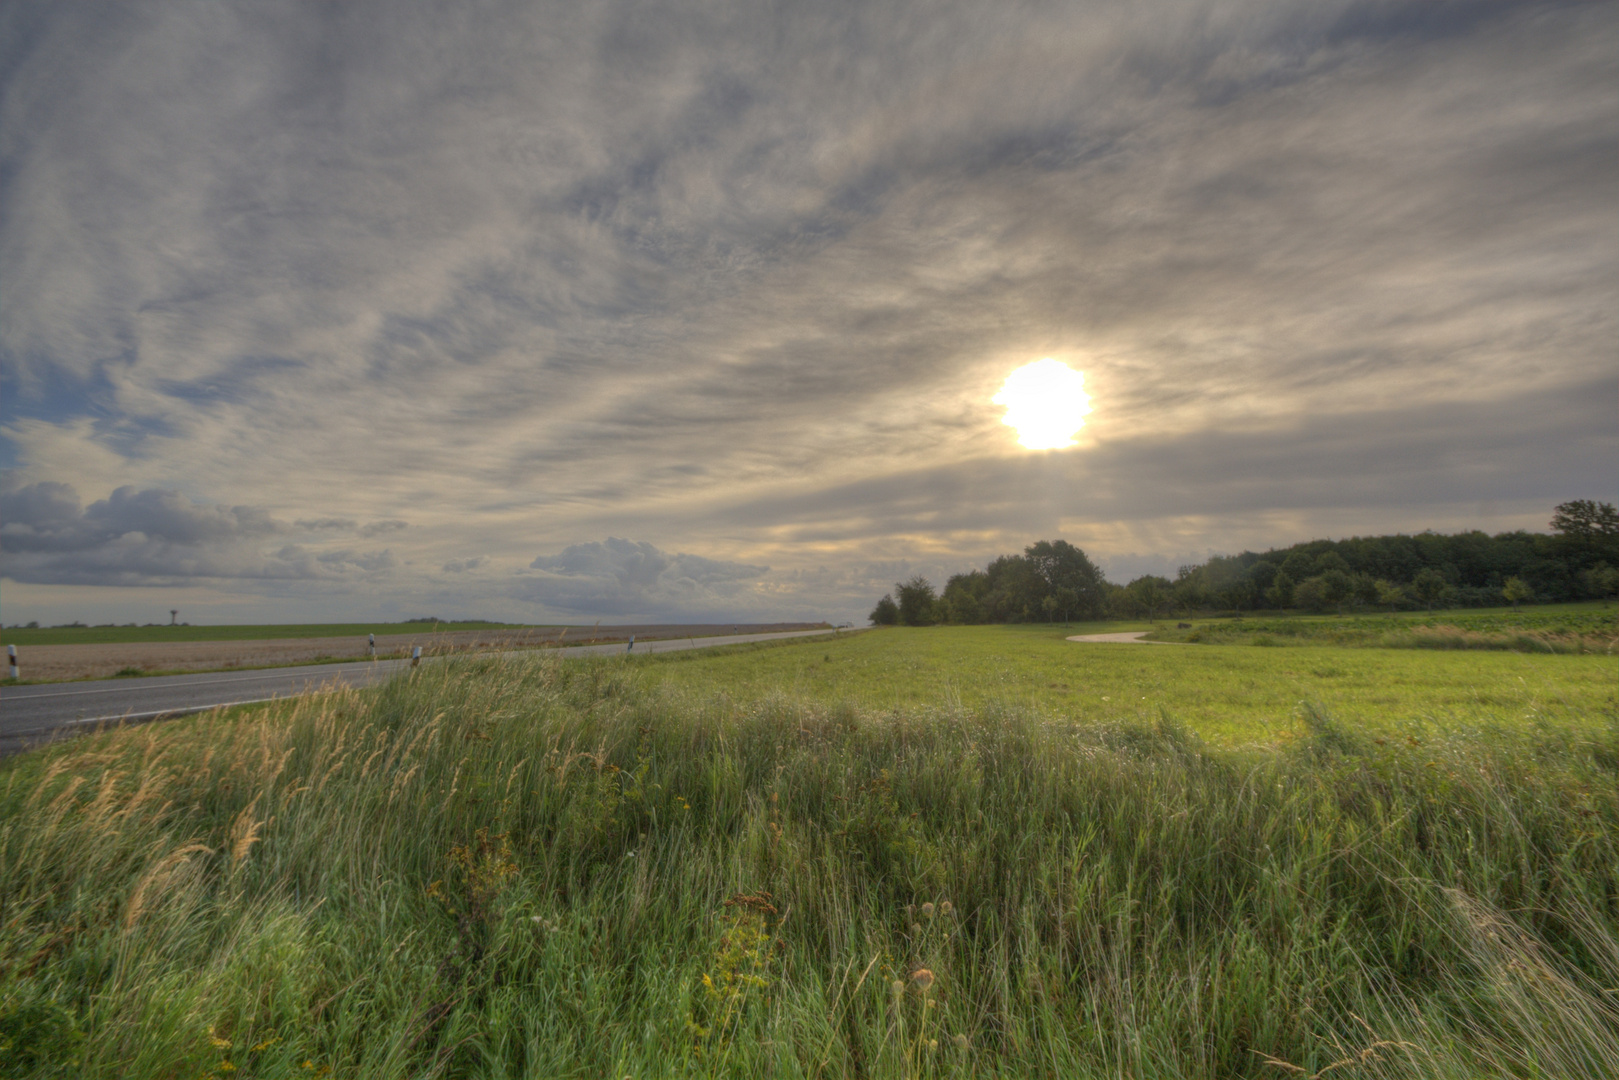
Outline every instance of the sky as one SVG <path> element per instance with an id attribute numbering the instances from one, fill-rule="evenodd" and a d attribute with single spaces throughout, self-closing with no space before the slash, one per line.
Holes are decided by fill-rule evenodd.
<path id="1" fill-rule="evenodd" d="M 878 596 L 915 572 L 936 582 L 1041 539 L 1069 539 L 1119 582 L 1221 553 L 1386 532 L 1544 529 L 1557 502 L 1613 498 L 1619 473 L 1619 4 L 1360 1 L 814 2 L 256 3 L 20 0 L 0 10 L 0 620 L 294 622 L 477 617 L 515 622 L 863 620 Z M 1072 447 L 1029 451 L 993 400 L 1013 370 L 1049 357 L 1082 374 L 1091 409 Z"/>

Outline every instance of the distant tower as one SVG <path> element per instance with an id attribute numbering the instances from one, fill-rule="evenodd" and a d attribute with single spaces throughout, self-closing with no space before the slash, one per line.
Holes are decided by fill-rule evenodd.
<path id="1" fill-rule="evenodd" d="M 177 625 L 177 621 L 178 609 L 171 609 L 171 625 Z"/>

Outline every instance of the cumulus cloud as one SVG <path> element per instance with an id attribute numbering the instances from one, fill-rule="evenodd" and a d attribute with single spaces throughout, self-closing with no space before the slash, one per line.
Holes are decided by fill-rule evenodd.
<path id="1" fill-rule="evenodd" d="M 489 559 L 485 556 L 478 556 L 470 558 L 450 561 L 443 564 L 442 570 L 447 573 L 463 573 L 475 570 L 486 564 Z"/>
<path id="2" fill-rule="evenodd" d="M 73 486 L 53 481 L 19 485 L 11 477 L 0 491 L 0 549 L 5 555 L 6 576 L 25 583 L 144 585 L 207 579 L 275 581 L 338 579 L 355 573 L 376 574 L 399 564 L 391 551 L 311 550 L 289 543 L 267 551 L 265 546 L 289 529 L 261 508 L 249 506 L 214 506 L 197 504 L 176 491 L 122 487 L 84 508 Z"/>
<path id="3" fill-rule="evenodd" d="M 688 554 L 664 552 L 651 543 L 611 537 L 604 541 L 573 544 L 554 556 L 540 556 L 530 564 L 531 573 L 520 577 L 516 595 L 565 612 L 625 616 L 696 616 L 756 609 L 757 605 L 747 594 L 749 585 L 768 572 L 769 567 L 715 560 Z"/>

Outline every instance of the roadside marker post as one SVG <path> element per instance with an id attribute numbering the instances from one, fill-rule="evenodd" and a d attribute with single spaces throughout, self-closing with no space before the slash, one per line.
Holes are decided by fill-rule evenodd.
<path id="1" fill-rule="evenodd" d="M 19 672 L 17 656 L 17 650 L 15 645 L 7 645 L 9 664 L 9 677 L 14 680 L 19 678 Z"/>
<path id="2" fill-rule="evenodd" d="M 422 652 L 422 646 L 415 646 L 413 650 L 411 661 L 411 665 L 413 668 L 419 666 Z"/>
<path id="3" fill-rule="evenodd" d="M 629 639 L 629 641 L 626 649 L 626 653 L 632 652 L 635 642 L 635 636 L 632 634 Z"/>
<path id="4" fill-rule="evenodd" d="M 369 654 L 371 659 L 375 661 L 376 655 L 376 642 L 374 633 L 370 633 L 368 636 Z"/>

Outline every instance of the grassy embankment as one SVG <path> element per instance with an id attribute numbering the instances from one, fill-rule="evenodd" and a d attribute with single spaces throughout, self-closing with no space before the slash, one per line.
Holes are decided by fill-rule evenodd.
<path id="1" fill-rule="evenodd" d="M 1264 709 L 1280 705 L 1238 685 L 1264 671 L 1198 666 L 1206 656 L 1281 664 L 1464 659 L 1447 654 L 1078 646 L 1057 643 L 1087 680 L 1156 691 L 1160 700 L 1078 711 L 1013 684 L 976 685 L 1007 662 L 1031 682 L 1060 662 L 1035 633 L 985 630 L 879 633 L 680 661 L 460 660 L 426 668 L 377 692 L 337 695 L 89 738 L 0 765 L 0 1047 L 15 1071 L 96 1076 L 1278 1076 L 1619 1076 L 1619 747 L 1611 696 L 1581 681 L 1600 657 L 1467 654 L 1482 675 L 1431 667 L 1428 702 L 1411 683 L 1373 732 L 1300 704 L 1274 749 L 1221 749 L 1151 711 L 1189 700 L 1188 681 Z M 830 694 L 808 667 L 859 670 Z M 861 702 L 855 684 L 912 688 Z M 1463 708 L 1468 681 L 1488 687 Z"/>
<path id="2" fill-rule="evenodd" d="M 1502 650 L 1541 653 L 1594 653 L 1612 656 L 1619 648 L 1619 609 L 1608 603 L 1586 603 L 1505 609 L 1408 614 L 1194 619 L 1190 629 L 1162 627 L 1154 630 L 1149 639 L 1170 642 L 1271 646 L 1294 645 L 1452 650 Z"/>

